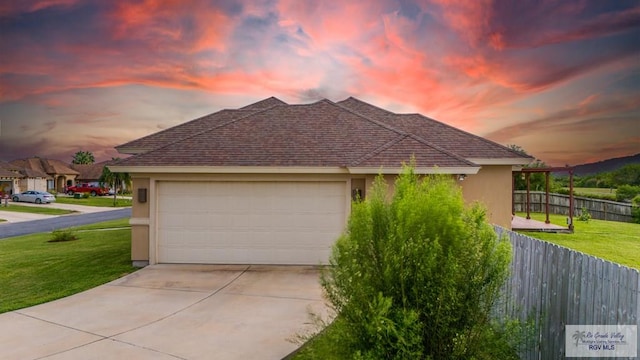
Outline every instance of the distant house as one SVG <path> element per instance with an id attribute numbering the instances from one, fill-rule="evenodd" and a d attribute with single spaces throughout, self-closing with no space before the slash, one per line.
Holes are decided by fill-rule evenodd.
<path id="1" fill-rule="evenodd" d="M 0 196 L 7 194 L 13 194 L 19 186 L 19 181 L 22 176 L 19 171 L 19 168 L 7 162 L 0 161 Z"/>
<path id="2" fill-rule="evenodd" d="M 10 161 L 11 164 L 27 170 L 32 170 L 46 174 L 50 177 L 47 179 L 46 190 L 51 190 L 59 192 L 64 192 L 65 187 L 73 185 L 76 178 L 79 174 L 79 172 L 70 168 L 67 164 L 59 160 L 35 157 Z"/>
<path id="3" fill-rule="evenodd" d="M 89 164 L 70 164 L 70 167 L 79 173 L 75 179 L 76 183 L 88 183 L 92 185 L 99 185 L 100 180 L 104 167 L 108 164 L 112 163 L 112 161 L 104 161 L 99 163 Z"/>
<path id="4" fill-rule="evenodd" d="M 0 191 L 1 195 L 18 193 L 29 190 L 43 191 L 47 191 L 47 180 L 51 178 L 46 173 L 36 170 L 22 168 L 8 162 L 0 161 Z"/>
<path id="5" fill-rule="evenodd" d="M 416 174 L 446 173 L 457 181 L 467 202 L 482 201 L 487 207 L 489 219 L 494 223 L 507 227 L 511 225 L 512 167 L 527 164 L 533 159 L 501 145 L 418 114 L 396 114 L 353 98 L 338 102 L 323 100 L 311 104 L 289 105 L 275 97 L 234 110 L 223 110 L 116 147 L 120 153 L 135 155 L 108 166 L 112 171 L 129 173 L 133 179 L 132 238 L 132 259 L 135 265 L 163 263 L 272 264 L 312 264 L 327 263 L 332 245 L 344 230 L 354 198 L 365 198 L 378 174 L 384 175 L 392 190 L 396 176 L 402 171 L 401 163 L 414 159 Z"/>

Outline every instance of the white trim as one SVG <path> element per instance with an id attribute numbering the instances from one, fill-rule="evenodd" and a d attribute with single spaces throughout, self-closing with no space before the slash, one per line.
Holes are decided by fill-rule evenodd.
<path id="1" fill-rule="evenodd" d="M 129 219 L 129 224 L 132 225 L 149 225 L 150 223 L 150 219 L 148 218 L 133 218 L 133 217 Z"/>
<path id="2" fill-rule="evenodd" d="M 109 169 L 114 172 L 126 172 L 131 174 L 140 173 L 169 174 L 381 174 L 399 174 L 403 172 L 403 167 L 314 167 L 260 166 L 130 166 L 108 165 Z M 415 173 L 420 174 L 477 174 L 481 167 L 479 166 L 455 167 L 419 167 L 415 169 Z"/>
<path id="3" fill-rule="evenodd" d="M 531 158 L 467 158 L 467 160 L 479 165 L 526 165 L 531 163 L 535 159 Z"/>
<path id="4" fill-rule="evenodd" d="M 477 174 L 481 167 L 419 167 L 414 169 L 415 174 Z M 402 167 L 355 167 L 353 168 L 349 167 L 348 170 L 350 174 L 400 174 L 404 171 Z"/>
<path id="5" fill-rule="evenodd" d="M 158 243 L 157 235 L 158 233 L 158 227 L 157 220 L 158 216 L 157 201 L 158 194 L 157 193 L 157 180 L 153 177 L 149 179 L 149 186 L 148 195 L 150 220 L 149 229 L 149 265 L 153 265 L 157 263 Z"/>
<path id="6" fill-rule="evenodd" d="M 187 173 L 193 174 L 197 173 L 210 174 L 214 173 L 271 174 L 348 174 L 347 168 L 341 167 L 316 167 L 274 166 L 132 166 L 108 165 L 107 167 L 114 172 L 141 173 L 178 173 L 182 174 Z"/>

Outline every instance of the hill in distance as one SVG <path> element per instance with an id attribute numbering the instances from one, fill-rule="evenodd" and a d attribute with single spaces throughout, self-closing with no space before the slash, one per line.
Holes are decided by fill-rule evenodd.
<path id="1" fill-rule="evenodd" d="M 592 163 L 583 164 L 574 166 L 574 174 L 580 176 L 598 174 L 596 173 L 608 172 L 616 170 L 626 165 L 631 164 L 640 164 L 640 153 L 637 154 L 623 157 L 608 159 Z"/>

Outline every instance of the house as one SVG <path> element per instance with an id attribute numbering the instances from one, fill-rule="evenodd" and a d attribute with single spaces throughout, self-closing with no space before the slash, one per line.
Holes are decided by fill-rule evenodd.
<path id="1" fill-rule="evenodd" d="M 491 221 L 508 228 L 511 222 L 512 167 L 529 163 L 532 159 L 481 137 L 473 135 L 418 114 L 395 114 L 354 98 L 338 102 L 323 100 L 311 104 L 291 105 L 272 97 L 236 110 L 223 110 L 116 147 L 120 153 L 135 155 L 109 166 L 112 172 L 129 172 L 133 180 L 132 237 L 132 261 L 138 266 L 157 263 L 318 264 L 327 262 L 332 245 L 345 227 L 353 196 L 366 196 L 377 174 L 383 174 L 392 187 L 394 179 L 401 171 L 401 163 L 415 158 L 416 172 L 421 174 L 438 173 L 450 174 L 460 183 L 466 202 L 481 201 L 486 204 Z"/>
<path id="2" fill-rule="evenodd" d="M 75 183 L 88 183 L 92 185 L 99 186 L 100 184 L 100 178 L 103 172 L 103 168 L 108 164 L 112 163 L 112 161 L 104 161 L 99 163 L 87 164 L 70 164 L 70 168 L 78 172 L 78 174 L 75 179 Z"/>
<path id="3" fill-rule="evenodd" d="M 19 189 L 19 181 L 22 177 L 19 171 L 19 168 L 7 162 L 0 161 L 0 199 L 6 194 L 10 195 L 14 193 L 16 189 Z"/>
<path id="4" fill-rule="evenodd" d="M 9 163 L 24 169 L 36 171 L 39 173 L 43 173 L 48 175 L 49 179 L 47 180 L 46 191 L 51 191 L 64 192 L 65 187 L 73 185 L 75 179 L 79 173 L 71 168 L 66 164 L 59 160 L 36 157 L 14 160 Z"/>
<path id="5" fill-rule="evenodd" d="M 4 161 L 0 161 L 0 195 L 18 193 L 29 190 L 43 191 L 47 191 L 47 180 L 49 176 L 42 172 L 36 170 L 26 169 L 20 167 Z"/>

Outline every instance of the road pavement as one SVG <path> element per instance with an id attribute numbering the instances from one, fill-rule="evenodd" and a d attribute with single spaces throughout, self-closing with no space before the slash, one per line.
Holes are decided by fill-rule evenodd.
<path id="1" fill-rule="evenodd" d="M 131 217 L 131 208 L 121 208 L 119 209 L 88 213 L 72 214 L 60 216 L 50 217 L 43 219 L 11 223 L 0 223 L 0 239 L 29 234 L 33 233 L 48 232 L 58 229 L 90 224 L 105 221 L 127 218 Z"/>

